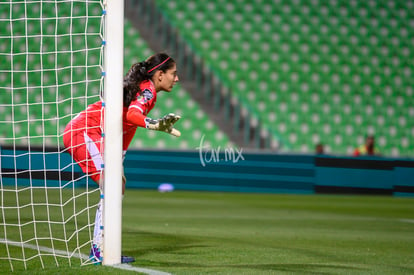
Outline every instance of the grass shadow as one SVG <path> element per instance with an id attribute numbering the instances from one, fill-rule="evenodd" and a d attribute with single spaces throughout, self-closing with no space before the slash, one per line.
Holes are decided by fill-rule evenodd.
<path id="1" fill-rule="evenodd" d="M 240 273 L 245 274 L 246 270 L 251 270 L 253 274 L 261 272 L 288 272 L 302 274 L 336 274 L 343 273 L 347 274 L 356 272 L 363 273 L 369 271 L 365 268 L 339 264 L 305 264 L 277 264 L 273 263 L 263 264 L 211 264 L 208 265 L 179 262 L 174 262 L 170 261 L 166 262 L 140 260 L 138 265 L 145 266 L 170 267 L 179 268 L 200 269 L 204 270 L 221 268 L 219 269 L 240 270 Z"/>
<path id="2" fill-rule="evenodd" d="M 203 245 L 199 244 L 202 240 L 196 238 L 190 237 L 185 237 L 174 234 L 157 233 L 151 232 L 140 231 L 136 232 L 123 232 L 126 241 L 129 235 L 133 235 L 130 239 L 137 239 L 142 240 L 137 248 L 131 248 L 129 243 L 123 245 L 123 250 L 124 254 L 129 254 L 134 255 L 139 257 L 140 256 L 152 253 L 171 253 L 173 252 L 183 254 L 195 254 L 184 250 L 191 248 L 209 247 L 207 245 Z"/>

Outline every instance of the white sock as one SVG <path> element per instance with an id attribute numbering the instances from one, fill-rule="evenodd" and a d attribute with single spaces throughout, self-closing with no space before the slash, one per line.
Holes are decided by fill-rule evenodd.
<path id="1" fill-rule="evenodd" d="M 93 240 L 93 244 L 97 245 L 101 250 L 102 252 L 103 242 L 103 232 L 102 228 L 103 226 L 102 217 L 103 203 L 103 199 L 100 199 L 97 209 L 95 219 L 94 233 Z"/>

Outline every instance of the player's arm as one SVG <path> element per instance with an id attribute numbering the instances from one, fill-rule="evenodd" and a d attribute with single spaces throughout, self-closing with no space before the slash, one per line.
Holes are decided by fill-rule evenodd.
<path id="1" fill-rule="evenodd" d="M 178 137 L 182 134 L 178 130 L 174 128 L 174 125 L 181 117 L 174 114 L 169 114 L 159 119 L 155 120 L 145 116 L 139 109 L 135 108 L 129 108 L 126 118 L 128 122 L 138 126 L 152 130 L 156 130 L 165 132 Z"/>
<path id="2" fill-rule="evenodd" d="M 141 111 L 135 108 L 129 108 L 126 116 L 127 122 L 131 123 L 140 127 L 146 128 L 146 126 L 145 119 L 148 118 L 144 115 L 143 115 Z"/>

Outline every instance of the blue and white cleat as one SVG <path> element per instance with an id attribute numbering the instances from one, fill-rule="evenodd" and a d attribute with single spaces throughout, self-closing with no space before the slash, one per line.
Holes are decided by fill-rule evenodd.
<path id="1" fill-rule="evenodd" d="M 89 258 L 95 265 L 99 265 L 102 264 L 103 258 L 102 252 L 100 248 L 95 244 L 93 244 L 93 245 L 90 252 Z M 130 256 L 121 256 L 121 263 L 128 263 L 135 262 L 135 258 Z"/>
<path id="2" fill-rule="evenodd" d="M 93 245 L 90 252 L 89 259 L 96 265 L 100 265 L 102 263 L 103 259 L 101 252 L 101 249 L 95 244 L 93 244 Z"/>
<path id="3" fill-rule="evenodd" d="M 135 258 L 134 257 L 126 256 L 121 256 L 121 263 L 128 263 L 135 262 Z"/>

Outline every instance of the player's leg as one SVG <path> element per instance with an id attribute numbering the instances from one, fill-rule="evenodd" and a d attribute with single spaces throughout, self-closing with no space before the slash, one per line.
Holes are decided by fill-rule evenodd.
<path id="1" fill-rule="evenodd" d="M 89 135 L 85 132 L 70 133 L 65 133 L 64 140 L 65 147 L 68 148 L 69 152 L 85 173 L 100 186 L 101 194 L 96 212 L 95 219 L 94 232 L 90 254 L 89 256 L 91 260 L 97 264 L 101 263 L 103 259 L 103 161 L 101 149 L 101 135 L 97 134 L 96 135 L 90 134 Z M 127 263 L 135 261 L 134 257 L 122 256 L 121 261 L 123 263 Z M 123 173 L 122 178 L 122 193 L 124 196 L 126 179 Z"/>
<path id="2" fill-rule="evenodd" d="M 95 218 L 94 232 L 91 250 L 90 253 L 90 257 L 93 262 L 98 263 L 102 262 L 103 258 L 103 191 L 103 161 L 101 148 L 103 148 L 101 142 L 101 134 L 88 134 L 84 131 L 83 136 L 85 144 L 85 148 L 87 152 L 86 170 L 88 171 L 88 175 L 96 182 L 98 183 L 101 191 L 100 199 L 97 208 Z"/>
<path id="3" fill-rule="evenodd" d="M 103 199 L 102 195 L 97 208 L 95 219 L 94 234 L 91 251 L 89 256 L 92 261 L 96 263 L 102 262 L 103 258 L 103 221 L 102 217 L 103 203 Z M 128 256 L 121 256 L 121 263 L 128 263 L 136 261 L 133 257 Z M 122 179 L 123 185 L 123 195 L 124 193 L 126 180 L 124 175 Z M 103 181 L 103 177 L 101 177 L 101 181 Z M 102 186 L 102 184 L 99 185 Z"/>
<path id="4" fill-rule="evenodd" d="M 100 183 L 100 178 L 102 173 L 103 165 L 103 160 L 101 150 L 101 135 L 98 133 L 92 134 L 88 134 L 84 131 L 77 131 L 65 130 L 63 138 L 63 142 L 69 153 L 76 162 L 81 168 L 84 173 L 86 174 L 94 181 L 98 184 Z"/>
<path id="5" fill-rule="evenodd" d="M 97 208 L 95 217 L 94 232 L 92 243 L 92 245 L 89 257 L 93 262 L 98 263 L 102 262 L 103 258 L 103 221 L 102 217 L 103 213 L 103 197 L 102 195 L 103 193 L 101 188 L 101 194 L 99 202 Z"/>
<path id="6" fill-rule="evenodd" d="M 102 262 L 103 258 L 103 220 L 102 216 L 103 206 L 103 178 L 102 169 L 99 171 L 102 173 L 94 173 L 95 181 L 99 182 L 99 185 L 101 189 L 101 197 L 97 209 L 95 219 L 94 234 L 90 256 L 91 260 L 98 263 Z M 100 143 L 93 141 L 93 139 L 85 134 L 85 139 L 87 147 L 88 155 L 91 157 L 93 165 L 92 164 L 90 169 L 94 169 L 99 170 L 98 167 L 102 167 L 103 162 L 100 148 Z M 121 256 L 121 263 L 129 263 L 135 261 L 134 257 L 125 256 Z M 122 193 L 124 196 L 125 189 L 126 179 L 123 172 L 122 177 Z M 96 136 L 95 140 L 100 137 Z"/>
<path id="7" fill-rule="evenodd" d="M 65 133 L 63 138 L 65 146 L 74 159 L 81 168 L 83 172 L 87 174 L 90 178 L 98 184 L 101 190 L 100 200 L 96 211 L 95 220 L 94 231 L 91 250 L 89 256 L 92 261 L 98 263 L 102 262 L 103 250 L 103 230 L 102 213 L 103 209 L 102 190 L 102 182 L 101 177 L 103 165 L 103 161 L 101 151 L 101 137 L 98 132 L 95 135 L 86 133 L 86 131 L 65 131 Z"/>

